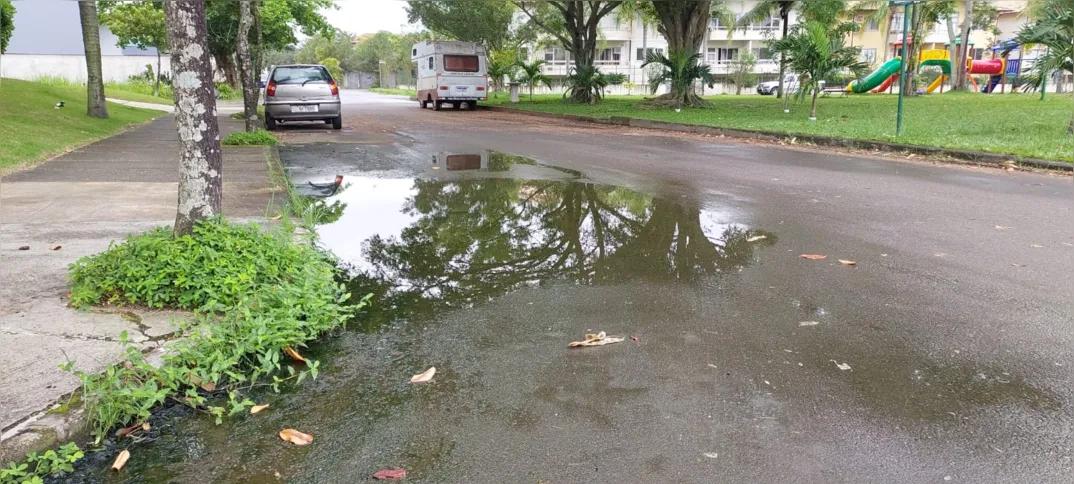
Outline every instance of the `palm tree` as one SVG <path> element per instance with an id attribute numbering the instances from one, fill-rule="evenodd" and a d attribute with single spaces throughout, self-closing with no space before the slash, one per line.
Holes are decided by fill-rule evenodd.
<path id="1" fill-rule="evenodd" d="M 1032 23 L 1025 25 L 1018 33 L 1015 39 L 1020 45 L 1037 44 L 1048 46 L 1046 53 L 1038 57 L 1030 71 L 1024 77 L 1027 89 L 1037 89 L 1042 87 L 1051 73 L 1056 71 L 1074 73 L 1074 21 L 1074 6 L 1067 0 L 1048 0 L 1047 5 L 1039 10 L 1039 17 Z M 1074 111 L 1067 130 L 1068 134 L 1074 135 Z M 1009 45 L 1004 55 L 1015 47 Z"/>
<path id="2" fill-rule="evenodd" d="M 670 84 L 671 91 L 660 98 L 658 104 L 668 104 L 679 109 L 683 106 L 708 106 L 707 102 L 698 96 L 693 89 L 693 84 L 699 79 L 711 87 L 715 82 L 709 66 L 702 62 L 702 54 L 698 52 L 688 52 L 681 50 L 672 50 L 666 56 L 658 52 L 649 52 L 642 69 L 652 64 L 662 67 L 662 71 L 657 75 L 652 76 L 649 81 L 651 94 L 655 94 L 661 85 L 666 82 Z"/>
<path id="3" fill-rule="evenodd" d="M 513 52 L 499 51 L 494 51 L 488 56 L 487 63 L 487 72 L 492 84 L 494 92 L 503 90 L 503 82 L 505 78 L 513 78 L 518 68 L 519 59 L 517 53 Z"/>
<path id="4" fill-rule="evenodd" d="M 782 30 L 782 35 L 780 39 L 788 37 L 789 21 L 789 14 L 798 0 L 762 0 L 749 11 L 742 15 L 735 24 L 735 26 L 743 29 L 747 26 L 754 23 L 760 22 L 777 14 L 781 20 Z M 784 81 L 787 63 L 786 59 L 781 56 L 780 63 L 778 84 L 777 97 L 781 97 L 784 92 Z"/>
<path id="5" fill-rule="evenodd" d="M 106 119 L 108 115 L 104 92 L 100 43 L 99 36 L 99 22 L 96 2 L 83 0 L 78 3 L 87 67 L 87 116 Z"/>
<path id="6" fill-rule="evenodd" d="M 542 67 L 545 63 L 545 60 L 536 60 L 528 64 L 519 59 L 517 66 L 521 72 L 518 73 L 517 81 L 524 83 L 529 87 L 529 98 L 532 101 L 534 87 L 538 84 L 544 84 L 550 88 L 552 87 L 552 82 L 550 78 L 542 72 Z"/>
<path id="7" fill-rule="evenodd" d="M 859 60 L 860 48 L 845 46 L 845 36 L 837 32 L 831 32 L 829 26 L 815 21 L 809 21 L 790 35 L 773 43 L 774 49 L 786 58 L 789 67 L 799 75 L 799 83 L 798 100 L 802 100 L 808 91 L 812 93 L 812 102 L 809 120 L 816 120 L 816 111 L 818 95 L 822 88 L 823 81 L 843 71 L 850 71 L 860 78 L 869 65 Z"/>

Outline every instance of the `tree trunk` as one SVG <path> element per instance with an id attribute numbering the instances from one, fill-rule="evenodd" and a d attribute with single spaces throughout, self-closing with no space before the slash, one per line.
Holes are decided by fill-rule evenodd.
<path id="1" fill-rule="evenodd" d="M 159 97 L 160 93 L 161 67 L 161 56 L 160 51 L 158 46 L 156 55 L 157 59 L 157 65 L 154 90 L 154 96 Z"/>
<path id="2" fill-rule="evenodd" d="M 241 85 L 235 60 L 231 54 L 218 54 L 213 56 L 216 62 L 217 67 L 224 76 L 226 83 L 236 89 L 241 89 Z"/>
<path id="3" fill-rule="evenodd" d="M 712 0 L 668 0 L 653 3 L 653 7 L 657 12 L 660 22 L 657 28 L 667 41 L 669 51 L 682 51 L 689 54 L 698 52 L 707 35 Z M 681 92 L 670 92 L 649 102 L 656 105 L 666 104 L 692 106 L 705 106 L 709 104 L 695 92 L 693 82 Z"/>
<path id="4" fill-rule="evenodd" d="M 911 5 L 911 26 L 910 41 L 907 46 L 907 59 L 903 59 L 907 67 L 906 75 L 907 77 L 906 82 L 902 85 L 908 88 L 905 96 L 912 96 L 916 95 L 915 82 L 919 65 L 917 61 L 920 44 L 921 16 L 920 7 L 915 5 Z"/>
<path id="5" fill-rule="evenodd" d="M 252 9 L 254 21 L 254 26 L 257 38 L 257 48 L 254 63 L 254 73 L 260 87 L 260 79 L 261 73 L 264 67 L 264 54 L 263 37 L 261 15 L 261 0 L 255 0 L 252 5 Z"/>
<path id="6" fill-rule="evenodd" d="M 257 108 L 259 93 L 254 76 L 249 41 L 249 31 L 253 21 L 251 0 L 239 0 L 239 24 L 236 43 L 236 49 L 242 86 L 244 109 L 245 128 L 247 132 L 253 132 L 257 130 Z"/>
<path id="7" fill-rule="evenodd" d="M 87 116 L 104 119 L 108 118 L 103 82 L 102 65 L 99 34 L 99 24 L 96 1 L 79 1 L 79 10 L 87 68 Z"/>
<path id="8" fill-rule="evenodd" d="M 196 222 L 218 215 L 221 211 L 222 189 L 222 157 L 216 113 L 212 67 L 208 48 L 205 4 L 204 0 L 173 0 L 164 3 L 167 37 L 171 59 L 171 67 L 175 106 L 175 113 L 180 149 L 180 171 L 177 213 L 173 232 L 178 236 L 190 234 Z"/>
<path id="9" fill-rule="evenodd" d="M 969 57 L 969 37 L 972 27 L 972 12 L 973 0 L 965 0 L 965 17 L 962 24 L 960 44 L 958 51 L 959 51 L 956 68 L 957 69 L 956 84 L 955 88 L 961 90 L 967 90 L 968 78 L 967 65 Z"/>
<path id="10" fill-rule="evenodd" d="M 816 112 L 818 97 L 818 93 L 819 89 L 815 88 L 813 90 L 811 107 L 810 118 L 808 119 L 815 121 L 816 119 Z"/>
<path id="11" fill-rule="evenodd" d="M 781 98 L 784 94 L 784 80 L 786 73 L 786 62 L 783 55 L 780 53 L 779 75 L 777 92 L 776 97 Z M 781 38 L 785 38 L 788 34 L 789 20 L 789 9 L 782 3 L 780 12 L 782 25 L 782 34 Z"/>

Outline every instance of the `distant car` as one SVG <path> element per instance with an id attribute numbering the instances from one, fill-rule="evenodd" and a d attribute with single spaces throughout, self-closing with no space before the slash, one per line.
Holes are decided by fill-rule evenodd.
<path id="1" fill-rule="evenodd" d="M 265 124 L 267 131 L 275 130 L 278 122 L 299 121 L 313 121 L 322 120 L 337 130 L 342 128 L 341 104 L 338 85 L 323 65 L 282 65 L 273 67 L 269 75 L 265 95 Z"/>
<path id="2" fill-rule="evenodd" d="M 769 81 L 758 84 L 757 89 L 758 94 L 765 95 L 775 95 L 779 90 L 779 82 L 778 81 Z M 784 78 L 785 90 L 792 93 L 798 90 L 798 80 L 797 76 L 792 74 L 787 76 Z"/>

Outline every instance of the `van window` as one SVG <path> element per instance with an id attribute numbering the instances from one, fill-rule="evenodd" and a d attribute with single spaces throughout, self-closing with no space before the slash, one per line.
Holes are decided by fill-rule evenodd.
<path id="1" fill-rule="evenodd" d="M 272 80 L 279 84 L 295 84 L 322 83 L 327 83 L 332 79 L 325 68 L 314 66 L 292 66 L 290 67 L 278 67 L 273 72 Z"/>
<path id="2" fill-rule="evenodd" d="M 451 72 L 479 72 L 479 62 L 477 56 L 469 55 L 444 55 L 444 70 Z"/>
<path id="3" fill-rule="evenodd" d="M 431 55 L 428 59 L 428 67 L 430 70 L 434 70 L 434 59 Z"/>

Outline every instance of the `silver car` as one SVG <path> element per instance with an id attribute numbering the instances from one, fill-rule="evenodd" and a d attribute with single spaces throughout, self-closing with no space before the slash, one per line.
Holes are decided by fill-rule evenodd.
<path id="1" fill-rule="evenodd" d="M 341 105 L 338 86 L 324 66 L 318 65 L 280 65 L 272 68 L 268 78 L 265 95 L 265 119 L 266 129 L 270 131 L 275 130 L 278 122 L 295 121 L 313 121 L 322 120 L 337 130 L 342 128 Z"/>

